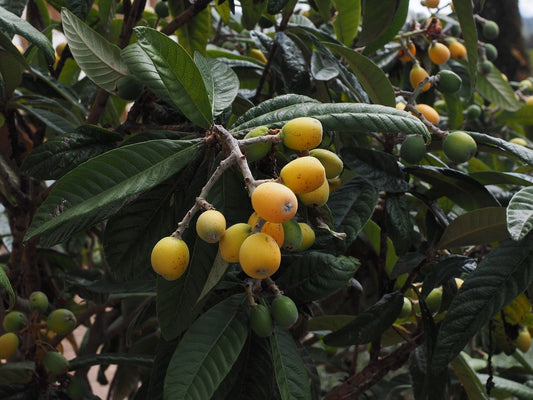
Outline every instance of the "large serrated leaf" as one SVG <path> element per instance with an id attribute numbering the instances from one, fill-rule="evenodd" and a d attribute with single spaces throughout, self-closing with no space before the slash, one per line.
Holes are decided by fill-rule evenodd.
<path id="1" fill-rule="evenodd" d="M 334 346 L 347 346 L 355 344 L 366 344 L 378 338 L 385 330 L 389 328 L 398 317 L 403 305 L 403 294 L 398 291 L 386 294 L 375 304 L 360 314 L 353 320 L 338 330 L 325 336 L 324 341 L 326 344 Z"/>
<path id="2" fill-rule="evenodd" d="M 506 216 L 506 209 L 503 207 L 487 207 L 468 212 L 457 217 L 447 226 L 441 238 L 437 248 L 444 248 L 473 245 L 483 244 L 501 241 L 509 238 L 509 233 L 507 229 Z"/>
<path id="3" fill-rule="evenodd" d="M 199 318 L 184 335 L 173 355 L 168 367 L 164 385 L 164 397 L 177 400 L 210 399 L 237 359 L 246 341 L 248 334 L 247 317 L 244 311 L 244 294 L 238 294 L 225 300 L 210 309 Z"/>
<path id="4" fill-rule="evenodd" d="M 292 39 L 288 35 L 283 32 L 277 32 L 274 37 L 274 43 L 278 46 L 272 68 L 276 72 L 282 83 L 286 92 L 305 93 L 309 93 L 311 85 L 310 76 L 305 59 L 300 49 Z"/>
<path id="5" fill-rule="evenodd" d="M 128 74 L 128 69 L 121 57 L 121 53 L 119 47 L 108 41 L 68 10 L 64 8 L 61 13 L 63 31 L 67 39 L 71 53 L 78 64 L 85 74 L 97 85 L 109 92 L 114 94 L 117 80 L 121 77 Z"/>
<path id="6" fill-rule="evenodd" d="M 488 400 L 489 398 L 481 381 L 480 378 L 468 363 L 462 352 L 456 358 L 451 361 L 450 365 L 459 379 L 463 388 L 467 394 L 469 399 L 484 400 Z"/>
<path id="7" fill-rule="evenodd" d="M 336 10 L 335 18 L 333 18 L 332 22 L 337 39 L 345 45 L 350 47 L 357 33 L 361 16 L 361 0 L 331 0 Z"/>
<path id="8" fill-rule="evenodd" d="M 212 105 L 212 115 L 215 117 L 221 114 L 226 108 L 230 107 L 238 93 L 239 87 L 239 79 L 233 70 L 224 63 L 216 59 L 206 58 L 199 53 L 195 53 L 194 60 L 202 74 L 209 98 Z"/>
<path id="9" fill-rule="evenodd" d="M 470 94 L 472 94 L 473 89 L 476 85 L 478 57 L 478 44 L 477 31 L 473 15 L 472 3 L 467 1 L 452 0 L 462 33 L 467 51 L 467 59 L 470 85 L 471 90 Z"/>
<path id="10" fill-rule="evenodd" d="M 12 287 L 8 277 L 6 273 L 7 267 L 6 265 L 2 264 L 0 266 L 0 287 L 1 287 L 7 292 L 9 300 L 9 308 L 13 307 L 15 303 L 16 297 L 15 293 Z"/>
<path id="11" fill-rule="evenodd" d="M 347 61 L 349 68 L 355 75 L 367 93 L 369 97 L 374 103 L 392 107 L 395 107 L 395 99 L 393 87 L 384 72 L 367 57 L 350 48 L 332 43 L 324 43 L 331 51 L 342 57 Z"/>
<path id="12" fill-rule="evenodd" d="M 119 134 L 94 126 L 84 125 L 77 128 L 74 132 L 49 139 L 44 143 L 33 150 L 24 160 L 22 166 L 22 170 L 35 178 L 42 180 L 56 180 L 74 168 L 81 163 L 106 151 L 111 150 L 121 138 Z"/>
<path id="13" fill-rule="evenodd" d="M 201 73 L 191 57 L 184 48 L 170 38 L 154 29 L 145 27 L 136 27 L 134 31 L 138 42 L 125 48 L 122 52 L 122 56 L 130 69 L 147 87 L 164 100 L 174 105 L 183 112 L 186 117 L 199 126 L 206 128 L 212 124 L 213 120 L 212 109 L 207 90 Z"/>
<path id="14" fill-rule="evenodd" d="M 417 134 L 428 136 L 429 132 L 419 119 L 403 111 L 381 105 L 357 103 L 331 103 L 323 104 L 306 102 L 306 103 L 291 105 L 270 111 L 233 126 L 232 131 L 238 131 L 264 125 L 271 127 L 281 127 L 287 122 L 297 117 L 313 117 L 320 120 L 325 130 L 349 131 L 362 132 L 373 131 L 394 133 Z"/>
<path id="15" fill-rule="evenodd" d="M 360 264 L 358 260 L 352 257 L 341 256 L 337 257 L 330 254 L 314 251 L 290 258 L 290 264 L 285 267 L 276 281 L 283 291 L 297 303 L 305 303 L 319 299 L 324 297 L 341 287 L 346 285 L 349 280 L 357 270 Z"/>
<path id="16" fill-rule="evenodd" d="M 532 203 L 533 199 L 533 187 L 526 187 L 515 193 L 511 199 L 507 208 L 507 227 L 511 235 L 514 240 L 520 240 L 526 236 L 530 232 L 533 227 L 533 207 Z"/>
<path id="17" fill-rule="evenodd" d="M 9 11 L 9 8 L 0 7 L 0 27 L 5 32 L 11 35 L 17 34 L 23 37 L 36 46 L 44 53 L 47 61 L 51 66 L 55 60 L 55 52 L 51 42 L 49 41 L 47 37 L 28 22 L 22 19 L 15 14 Z"/>
<path id="18" fill-rule="evenodd" d="M 360 176 L 362 176 L 380 190 L 399 193 L 407 191 L 409 187 L 406 174 L 401 170 L 396 158 L 392 154 L 365 148 L 350 147 L 341 149 L 341 157 L 346 165 Z"/>
<path id="19" fill-rule="evenodd" d="M 533 280 L 533 258 L 531 254 L 533 247 L 533 237 L 531 235 L 520 241 L 505 241 L 499 247 L 495 248 L 481 261 L 476 270 L 471 273 L 453 299 L 439 330 L 431 364 L 432 374 L 438 374 L 446 369 L 449 362 L 454 359 L 473 336 L 498 312 L 526 289 Z"/>
<path id="20" fill-rule="evenodd" d="M 270 337 L 271 349 L 274 363 L 276 380 L 282 400 L 307 400 L 311 399 L 310 382 L 304 363 L 294 340 L 289 332 L 278 327 L 276 327 L 274 334 Z"/>
<path id="21" fill-rule="evenodd" d="M 115 149 L 94 158 L 80 165 L 57 181 L 52 191 L 36 212 L 31 225 L 26 234 L 26 240 L 38 235 L 43 235 L 42 241 L 43 245 L 51 245 L 67 238 L 72 234 L 88 227 L 111 216 L 132 196 L 148 190 L 181 170 L 195 155 L 200 147 L 199 141 L 175 141 L 162 139 L 130 145 Z"/>
<path id="22" fill-rule="evenodd" d="M 507 81 L 503 79 L 502 74 L 495 66 L 488 74 L 479 74 L 476 83 L 476 89 L 481 96 L 505 110 L 508 111 L 516 111 L 520 109 L 521 105 L 517 99 L 513 90 Z"/>

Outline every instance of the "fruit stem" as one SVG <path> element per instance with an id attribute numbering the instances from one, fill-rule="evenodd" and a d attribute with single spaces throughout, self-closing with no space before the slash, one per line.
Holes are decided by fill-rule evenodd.
<path id="1" fill-rule="evenodd" d="M 424 115 L 412 104 L 411 103 L 407 103 L 405 109 L 405 111 L 410 111 L 424 123 L 429 130 L 437 136 L 443 138 L 447 136 L 448 132 L 442 130 L 432 123 L 426 119 Z"/>
<path id="2" fill-rule="evenodd" d="M 270 290 L 274 293 L 275 296 L 279 296 L 283 294 L 283 293 L 278 287 L 274 281 L 270 278 L 266 278 L 265 281 Z"/>
<path id="3" fill-rule="evenodd" d="M 251 307 L 255 307 L 258 305 L 257 304 L 254 298 L 253 291 L 254 281 L 256 281 L 252 279 L 248 279 L 246 280 L 245 289 L 245 293 L 247 297 L 248 302 Z"/>

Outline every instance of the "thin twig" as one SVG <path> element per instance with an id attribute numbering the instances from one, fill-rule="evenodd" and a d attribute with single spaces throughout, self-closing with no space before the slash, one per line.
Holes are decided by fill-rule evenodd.
<path id="1" fill-rule="evenodd" d="M 211 0 L 199 0 L 192 3 L 187 9 L 182 12 L 177 16 L 166 26 L 160 31 L 167 35 L 171 35 L 179 28 L 187 23 L 208 6 Z"/>

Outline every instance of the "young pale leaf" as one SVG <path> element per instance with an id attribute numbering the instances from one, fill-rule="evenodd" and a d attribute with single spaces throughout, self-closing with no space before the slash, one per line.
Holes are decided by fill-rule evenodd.
<path id="1" fill-rule="evenodd" d="M 49 139 L 44 143 L 33 150 L 24 160 L 22 166 L 22 170 L 35 178 L 42 180 L 56 180 L 83 162 L 115 147 L 116 143 L 123 138 L 118 134 L 96 126 L 84 125 L 77 128 L 73 132 Z"/>
<path id="2" fill-rule="evenodd" d="M 247 317 L 244 311 L 245 295 L 237 294 L 223 301 L 211 308 L 199 318 L 184 335 L 174 353 L 168 367 L 164 385 L 164 398 L 180 400 L 210 399 L 231 369 L 245 344 L 248 334 Z"/>
<path id="3" fill-rule="evenodd" d="M 533 227 L 533 187 L 526 187 L 515 193 L 511 199 L 507 208 L 507 227 L 511 235 L 514 240 L 520 240 L 526 236 L 530 232 Z"/>
<path id="4" fill-rule="evenodd" d="M 324 297 L 341 287 L 346 285 L 348 281 L 358 269 L 360 264 L 358 260 L 352 257 L 338 256 L 340 257 L 325 253 L 312 251 L 290 258 L 290 264 L 283 268 L 279 278 L 275 280 L 282 290 L 297 303 L 305 303 L 319 299 Z"/>
<path id="5" fill-rule="evenodd" d="M 132 72 L 151 90 L 159 97 L 181 110 L 186 117 L 194 123 L 204 128 L 208 128 L 213 122 L 212 108 L 202 74 L 187 51 L 177 43 L 167 36 L 154 29 L 145 27 L 136 27 L 134 31 L 138 42 L 125 48 L 122 53 L 125 61 Z"/>
<path id="6" fill-rule="evenodd" d="M 488 74 L 481 74 L 477 75 L 476 88 L 481 96 L 505 110 L 513 112 L 519 110 L 521 106 L 520 102 L 516 98 L 513 90 L 507 81 L 503 79 L 502 74 L 495 66 Z"/>
<path id="7" fill-rule="evenodd" d="M 361 16 L 361 0 L 331 0 L 336 10 L 335 18 L 333 20 L 333 25 L 337 39 L 345 45 L 350 47 L 357 33 Z"/>
<path id="8" fill-rule="evenodd" d="M 8 10 L 8 8 L 0 7 L 0 27 L 5 32 L 11 35 L 17 34 L 23 37 L 36 46 L 43 52 L 49 64 L 52 65 L 55 60 L 55 52 L 51 42 L 49 41 L 47 37 L 28 22 Z"/>
<path id="9" fill-rule="evenodd" d="M 439 329 L 431 363 L 431 369 L 436 376 L 445 369 L 449 362 L 454 359 L 473 336 L 498 312 L 526 289 L 533 280 L 533 258 L 531 254 L 533 247 L 533 236 L 529 235 L 521 241 L 506 241 L 486 255 L 475 270 L 465 280 L 462 286 L 453 299 Z"/>
<path id="10" fill-rule="evenodd" d="M 143 143 L 134 144 L 115 149 L 94 158 L 80 165 L 58 180 L 47 198 L 36 211 L 31 225 L 26 234 L 26 240 L 38 235 L 43 235 L 42 245 L 51 245 L 62 241 L 71 235 L 111 216 L 132 196 L 148 190 L 181 170 L 196 154 L 200 148 L 199 141 L 175 141 L 162 139 Z"/>
<path id="11" fill-rule="evenodd" d="M 278 387 L 282 400 L 306 400 L 311 399 L 310 382 L 308 374 L 301 356 L 296 344 L 290 333 L 286 330 L 276 327 L 274 334 L 270 338 L 271 348 L 274 364 L 274 370 Z"/>
<path id="12" fill-rule="evenodd" d="M 9 308 L 12 308 L 14 306 L 16 297 L 8 277 L 6 273 L 7 269 L 7 265 L 3 264 L 0 264 L 0 287 L 4 288 L 8 295 L 9 301 Z"/>
<path id="13" fill-rule="evenodd" d="M 382 69 L 365 56 L 348 47 L 332 43 L 324 43 L 331 51 L 344 58 L 347 62 L 350 69 L 355 75 L 367 93 L 372 102 L 383 105 L 393 107 L 395 106 L 395 99 L 393 87 Z"/>
<path id="14" fill-rule="evenodd" d="M 482 244 L 501 241 L 509 238 L 509 231 L 507 230 L 506 211 L 506 207 L 487 207 L 474 210 L 461 215 L 454 219 L 446 228 L 437 247 L 442 249 L 446 248 Z"/>
<path id="15" fill-rule="evenodd" d="M 397 290 L 396 292 L 385 294 L 378 302 L 360 314 L 353 320 L 338 330 L 325 336 L 323 341 L 327 344 L 333 346 L 347 346 L 356 344 L 366 344 L 377 338 L 394 323 L 400 312 L 403 305 L 403 294 Z"/>
<path id="16" fill-rule="evenodd" d="M 484 387 L 479 377 L 469 364 L 462 353 L 461 353 L 449 363 L 450 365 L 459 379 L 462 386 L 470 399 L 488 400 L 489 398 Z"/>
<path id="17" fill-rule="evenodd" d="M 272 128 L 281 127 L 287 122 L 297 117 L 313 117 L 320 120 L 325 130 L 365 132 L 371 132 L 375 131 L 393 133 L 417 134 L 429 136 L 429 132 L 419 119 L 409 113 L 390 107 L 374 104 L 352 103 L 328 103 L 307 102 L 303 103 L 285 106 L 252 118 L 248 118 L 244 121 L 233 126 L 232 131 L 246 130 L 263 124 Z"/>
<path id="18" fill-rule="evenodd" d="M 238 93 L 239 87 L 239 79 L 233 70 L 224 63 L 216 59 L 206 58 L 197 52 L 194 56 L 194 60 L 202 75 L 212 107 L 212 113 L 214 117 L 218 116 L 226 109 L 230 107 Z"/>
<path id="19" fill-rule="evenodd" d="M 128 69 L 121 56 L 119 47 L 108 41 L 98 33 L 88 26 L 71 12 L 64 7 L 61 13 L 61 19 L 64 33 L 67 39 L 72 55 L 85 74 L 97 85 L 111 93 L 115 92 L 117 80 L 121 77 L 129 74 Z"/>
<path id="20" fill-rule="evenodd" d="M 362 30 L 359 35 L 357 45 L 360 46 L 366 46 L 363 54 L 370 54 L 379 49 L 392 40 L 404 24 L 408 15 L 409 7 L 409 0 L 387 0 L 376 2 L 370 7 L 363 7 L 363 19 Z"/>
<path id="21" fill-rule="evenodd" d="M 471 84 L 471 92 L 476 85 L 476 78 L 480 76 L 477 72 L 478 54 L 478 41 L 476 25 L 473 16 L 473 8 L 471 2 L 466 1 L 452 0 L 457 17 L 465 43 L 467 51 L 467 59 L 469 76 Z"/>

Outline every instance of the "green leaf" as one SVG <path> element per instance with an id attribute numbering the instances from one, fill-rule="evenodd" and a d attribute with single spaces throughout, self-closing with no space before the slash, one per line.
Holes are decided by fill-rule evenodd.
<path id="1" fill-rule="evenodd" d="M 372 102 L 386 106 L 395 107 L 395 97 L 393 87 L 382 69 L 365 56 L 350 48 L 333 43 L 324 43 L 331 51 L 344 58 L 348 64 L 349 68 L 355 75 L 367 93 Z"/>
<path id="2" fill-rule="evenodd" d="M 233 132 L 252 128 L 261 125 L 265 125 L 271 128 L 280 127 L 292 119 L 305 116 L 312 117 L 320 120 L 325 130 L 368 132 L 381 132 L 413 134 L 428 136 L 429 132 L 419 119 L 403 111 L 394 108 L 379 105 L 358 103 L 327 103 L 305 102 L 305 103 L 290 105 L 270 111 L 258 116 L 250 118 L 245 114 L 232 128 Z"/>
<path id="3" fill-rule="evenodd" d="M 210 10 L 208 6 L 195 15 L 184 24 L 181 25 L 176 32 L 178 39 L 178 43 L 192 56 L 195 52 L 199 52 L 205 56 L 206 48 L 209 38 L 211 20 L 210 15 Z M 180 13 L 189 7 L 191 7 L 191 3 L 185 0 L 176 3 L 181 4 Z"/>
<path id="4" fill-rule="evenodd" d="M 200 71 L 203 77 L 209 98 L 212 105 L 212 115 L 215 117 L 219 115 L 226 109 L 230 107 L 238 93 L 239 87 L 239 79 L 233 70 L 224 63 L 216 59 L 206 58 L 199 53 L 195 53 L 194 60 Z"/>
<path id="5" fill-rule="evenodd" d="M 475 87 L 481 96 L 505 110 L 513 112 L 519 110 L 521 106 L 520 102 L 516 98 L 513 90 L 507 81 L 503 79 L 501 72 L 494 66 L 493 69 L 487 74 L 479 74 Z"/>
<path id="6" fill-rule="evenodd" d="M 398 254 L 403 254 L 407 252 L 412 243 L 413 229 L 413 224 L 410 212 L 409 206 L 407 203 L 406 196 L 388 193 L 385 199 L 385 206 L 389 223 L 387 225 L 388 233 Z"/>
<path id="7" fill-rule="evenodd" d="M 55 60 L 55 51 L 52 44 L 44 34 L 39 31 L 28 22 L 8 10 L 9 8 L 0 7 L 0 28 L 9 35 L 13 35 L 17 34 L 23 37 L 33 44 L 43 52 L 49 65 L 53 64 Z"/>
<path id="8" fill-rule="evenodd" d="M 533 399 L 533 388 L 524 384 L 508 379 L 504 378 L 500 376 L 492 376 L 492 377 L 487 374 L 477 374 L 478 378 L 482 381 L 486 381 L 491 377 L 494 384 L 494 386 L 491 391 L 491 399 L 493 395 L 495 399 L 496 398 L 503 398 L 514 397 L 526 400 L 530 400 Z"/>
<path id="9" fill-rule="evenodd" d="M 132 196 L 148 190 L 181 170 L 196 154 L 200 146 L 197 141 L 175 141 L 162 139 L 125 146 L 100 155 L 80 165 L 57 181 L 52 191 L 36 212 L 31 225 L 26 234 L 25 241 L 37 235 L 43 235 L 42 245 L 50 245 L 63 241 L 71 235 L 111 216 Z"/>
<path id="10" fill-rule="evenodd" d="M 237 359 L 246 341 L 248 334 L 247 317 L 244 311 L 244 294 L 239 294 L 226 299 L 210 309 L 199 318 L 184 335 L 173 355 L 168 367 L 164 385 L 164 398 L 175 399 L 210 399 L 219 385 L 230 371 L 232 366 Z"/>
<path id="11" fill-rule="evenodd" d="M 0 264 L 0 287 L 4 288 L 6 291 L 9 297 L 9 308 L 13 308 L 14 304 L 15 304 L 16 296 L 8 277 L 6 273 L 7 269 L 7 265 L 3 264 Z"/>
<path id="12" fill-rule="evenodd" d="M 469 399 L 484 400 L 488 400 L 489 398 L 481 381 L 479 376 L 470 366 L 462 353 L 461 353 L 449 363 L 450 365 L 459 379 Z"/>
<path id="13" fill-rule="evenodd" d="M 533 227 L 533 208 L 532 204 L 533 194 L 533 187 L 526 187 L 515 193 L 511 199 L 507 208 L 507 227 L 513 240 L 521 240 L 530 232 Z"/>
<path id="14" fill-rule="evenodd" d="M 477 74 L 478 52 L 478 39 L 476 26 L 473 15 L 474 15 L 471 2 L 456 0 L 452 0 L 453 5 L 457 16 L 467 51 L 467 58 L 469 77 L 469 82 L 471 82 L 471 90 L 470 95 L 472 94 L 473 88 L 477 86 L 476 78 L 480 76 Z"/>
<path id="15" fill-rule="evenodd" d="M 227 261 L 223 260 L 219 252 L 216 257 L 205 283 L 199 296 L 198 301 L 202 300 L 219 282 L 226 272 L 229 264 Z"/>
<path id="16" fill-rule="evenodd" d="M 61 13 L 62 26 L 71 52 L 75 60 L 86 75 L 97 85 L 111 93 L 115 92 L 117 80 L 121 77 L 129 74 L 128 68 L 122 59 L 119 47 L 108 41 L 68 10 L 64 8 Z"/>
<path id="17" fill-rule="evenodd" d="M 457 277 L 464 273 L 470 273 L 475 269 L 477 265 L 474 259 L 468 257 L 456 255 L 452 255 L 448 256 L 444 256 L 438 259 L 436 264 L 426 267 L 424 280 L 424 284 L 422 287 L 422 297 L 425 298 L 428 296 L 432 289 L 442 285 L 453 277 Z"/>
<path id="18" fill-rule="evenodd" d="M 392 154 L 365 148 L 351 147 L 341 149 L 341 157 L 346 165 L 352 170 L 375 186 L 378 190 L 382 190 L 399 193 L 407 191 L 409 187 L 405 174 L 400 168 L 396 158 Z"/>
<path id="19" fill-rule="evenodd" d="M 448 123 L 451 129 L 459 129 L 463 123 L 463 113 L 462 115 L 463 108 L 461 103 L 457 94 L 447 94 L 441 93 L 446 103 L 446 107 L 448 112 Z"/>
<path id="20" fill-rule="evenodd" d="M 352 257 L 338 256 L 316 251 L 311 251 L 290 258 L 288 264 L 284 266 L 276 282 L 283 290 L 287 296 L 291 297 L 298 304 L 305 303 L 323 298 L 330 294 L 341 287 L 345 286 L 357 270 L 360 264 L 358 260 Z"/>
<path id="21" fill-rule="evenodd" d="M 261 16 L 265 11 L 266 13 L 268 1 L 266 0 L 256 0 L 258 1 L 250 0 L 241 0 L 240 3 L 241 3 L 242 11 L 241 23 L 245 29 L 253 30 L 255 26 L 261 17 Z"/>
<path id="22" fill-rule="evenodd" d="M 503 124 L 515 123 L 529 125 L 533 125 L 533 105 L 523 104 L 518 110 L 514 111 L 508 111 L 504 110 L 495 114 L 495 120 Z"/>
<path id="23" fill-rule="evenodd" d="M 274 37 L 274 41 L 278 46 L 272 67 L 280 78 L 284 87 L 287 92 L 305 93 L 309 93 L 311 85 L 310 76 L 305 58 L 300 49 L 292 39 L 288 35 L 283 32 L 277 32 Z"/>
<path id="24" fill-rule="evenodd" d="M 485 145 L 489 146 L 488 149 L 493 149 L 497 151 L 502 151 L 502 155 L 506 155 L 507 156 L 511 155 L 516 157 L 531 166 L 533 166 L 533 150 L 521 145 L 515 144 L 505 140 L 495 137 L 481 133 L 468 131 L 468 132 L 475 140 L 478 145 Z"/>
<path id="25" fill-rule="evenodd" d="M 533 178 L 529 175 L 524 174 L 520 173 L 492 171 L 481 171 L 477 172 L 470 172 L 470 176 L 477 180 L 479 182 L 484 185 L 515 185 L 526 186 L 533 185 Z"/>
<path id="26" fill-rule="evenodd" d="M 377 223 L 370 219 L 367 222 L 363 228 L 361 236 L 370 244 L 370 246 L 374 251 L 376 255 L 380 255 L 382 250 L 381 242 L 382 238 L 381 227 Z M 398 259 L 394 246 L 394 245 L 388 236 L 387 241 L 385 259 L 385 268 L 389 276 L 392 272 L 395 265 Z"/>
<path id="27" fill-rule="evenodd" d="M 149 369 L 152 368 L 154 360 L 152 356 L 127 353 L 101 353 L 97 354 L 81 355 L 69 361 L 69 370 L 74 370 L 89 367 L 91 366 L 104 364 L 131 365 Z"/>
<path id="28" fill-rule="evenodd" d="M 466 210 L 473 210 L 480 207 L 499 207 L 500 205 L 493 195 L 481 184 L 462 172 L 454 169 L 425 166 L 406 167 L 405 171 L 432 185 L 432 188 L 430 192 L 431 198 L 437 198 L 442 196 L 446 196 Z"/>
<path id="29" fill-rule="evenodd" d="M 0 385 L 4 387 L 8 385 L 21 385 L 26 384 L 30 382 L 35 373 L 35 362 L 29 361 L 24 361 L 22 362 L 12 362 L 4 363 L 0 364 Z"/>
<path id="30" fill-rule="evenodd" d="M 533 247 L 533 237 L 531 235 L 520 241 L 505 241 L 485 256 L 474 271 L 465 280 L 462 286 L 453 299 L 441 324 L 434 349 L 431 367 L 433 374 L 437 375 L 446 369 L 449 362 L 454 359 L 474 335 L 498 312 L 526 289 L 533 280 L 533 258 L 531 254 Z"/>
<path id="31" fill-rule="evenodd" d="M 361 0 L 331 0 L 336 10 L 336 14 L 332 21 L 336 36 L 338 40 L 347 46 L 351 46 L 352 43 L 357 34 L 358 29 L 361 16 Z"/>
<path id="32" fill-rule="evenodd" d="M 82 125 L 72 132 L 61 136 L 53 137 L 34 149 L 24 160 L 22 166 L 23 171 L 37 179 L 42 180 L 56 180 L 83 162 L 88 160 L 104 152 L 112 149 L 121 138 L 119 134 L 95 126 L 87 125 Z"/>
<path id="33" fill-rule="evenodd" d="M 323 331 L 327 330 L 331 331 L 335 331 L 340 329 L 356 318 L 352 315 L 325 315 L 323 316 L 315 317 L 307 320 L 305 324 L 306 330 L 311 331 Z"/>
<path id="34" fill-rule="evenodd" d="M 307 400 L 311 399 L 310 384 L 309 378 L 303 361 L 296 344 L 290 333 L 286 330 L 276 327 L 274 333 L 270 338 L 271 348 L 274 364 L 274 369 L 277 383 L 280 394 L 282 400 Z"/>
<path id="35" fill-rule="evenodd" d="M 388 0 L 377 2 L 366 0 L 363 9 L 363 22 L 362 29 L 357 42 L 357 46 L 366 46 L 363 52 L 366 55 L 380 49 L 392 40 L 403 26 L 407 18 L 409 9 L 409 0 Z"/>
<path id="36" fill-rule="evenodd" d="M 403 306 L 403 294 L 398 291 L 386 294 L 376 303 L 363 312 L 358 315 L 350 322 L 338 330 L 325 336 L 324 341 L 327 345 L 336 346 L 344 346 L 366 344 L 376 339 L 392 325 L 397 318 Z"/>
<path id="37" fill-rule="evenodd" d="M 441 249 L 453 247 L 476 245 L 501 241 L 510 238 L 507 228 L 506 213 L 506 207 L 487 207 L 470 211 L 455 218 L 446 228 L 437 247 Z"/>
<path id="38" fill-rule="evenodd" d="M 151 28 L 143 27 L 134 28 L 138 42 L 125 48 L 122 53 L 125 61 L 132 72 L 151 90 L 159 97 L 181 110 L 186 117 L 194 123 L 204 128 L 208 128 L 213 122 L 212 108 L 202 75 L 193 60 L 184 48 L 170 38 Z"/>
<path id="39" fill-rule="evenodd" d="M 151 400 L 163 400 L 164 381 L 168 365 L 178 344 L 178 340 L 166 341 L 162 336 L 158 342 L 154 360 L 154 364 L 150 376 L 147 398 Z"/>

